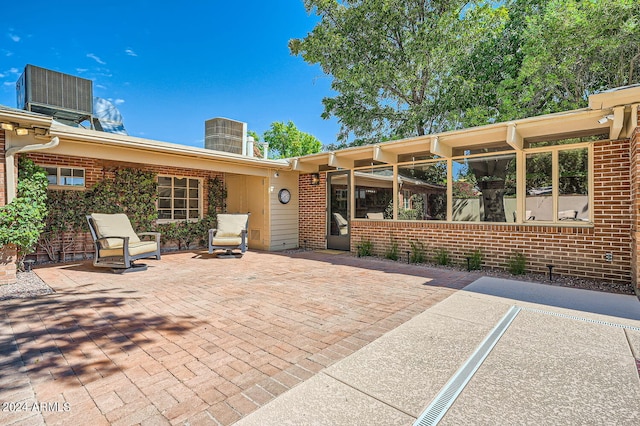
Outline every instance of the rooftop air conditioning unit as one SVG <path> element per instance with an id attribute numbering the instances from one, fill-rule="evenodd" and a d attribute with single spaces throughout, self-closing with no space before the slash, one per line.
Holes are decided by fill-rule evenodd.
<path id="1" fill-rule="evenodd" d="M 245 155 L 247 155 L 246 148 L 246 143 L 247 125 L 246 123 L 224 118 L 218 117 L 205 121 L 205 148 L 215 150 Z"/>
<path id="2" fill-rule="evenodd" d="M 55 119 L 66 124 L 76 125 L 87 120 L 91 120 L 93 105 L 92 81 L 31 65 L 27 65 L 24 72 L 16 83 L 18 108 L 51 116 Z"/>

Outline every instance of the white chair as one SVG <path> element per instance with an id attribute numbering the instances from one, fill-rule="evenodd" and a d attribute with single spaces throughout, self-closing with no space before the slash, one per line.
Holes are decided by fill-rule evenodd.
<path id="1" fill-rule="evenodd" d="M 232 250 L 240 250 L 242 254 L 248 249 L 248 240 L 247 236 L 248 222 L 250 214 L 217 214 L 217 227 L 209 230 L 209 238 L 208 251 L 211 255 L 215 250 L 225 250 L 226 256 L 235 257 Z"/>
<path id="2" fill-rule="evenodd" d="M 158 260 L 161 260 L 160 247 L 160 233 L 154 232 L 135 233 L 128 218 L 125 214 L 107 214 L 93 213 L 86 216 L 94 243 L 95 253 L 93 264 L 97 267 L 109 267 L 115 272 L 130 272 L 146 270 L 147 266 L 143 264 L 134 264 L 135 259 L 154 257 Z M 153 240 L 141 240 L 141 236 L 153 237 Z"/>

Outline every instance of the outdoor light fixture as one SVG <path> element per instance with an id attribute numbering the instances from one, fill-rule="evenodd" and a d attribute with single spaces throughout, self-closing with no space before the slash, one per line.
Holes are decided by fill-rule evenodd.
<path id="1" fill-rule="evenodd" d="M 320 177 L 319 173 L 312 173 L 311 176 L 311 185 L 319 185 L 320 183 Z"/>
<path id="2" fill-rule="evenodd" d="M 27 135 L 29 131 L 28 130 L 27 128 L 16 128 L 15 131 L 18 136 L 23 136 Z"/>
<path id="3" fill-rule="evenodd" d="M 277 170 L 274 174 L 274 177 L 277 178 L 279 177 L 279 173 Z"/>
<path id="4" fill-rule="evenodd" d="M 612 120 L 614 119 L 614 115 L 612 114 L 604 116 L 602 118 L 598 120 L 598 123 L 601 124 L 605 124 L 607 121 Z"/>
<path id="5" fill-rule="evenodd" d="M 10 123 L 0 123 L 0 128 L 3 130 L 11 131 L 14 129 L 14 125 Z"/>

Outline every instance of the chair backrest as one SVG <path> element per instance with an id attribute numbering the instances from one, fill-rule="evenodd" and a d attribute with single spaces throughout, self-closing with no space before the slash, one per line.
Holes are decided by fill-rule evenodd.
<path id="1" fill-rule="evenodd" d="M 217 228 L 216 237 L 237 237 L 241 235 L 243 230 L 247 230 L 248 224 L 249 214 L 217 214 Z"/>
<path id="2" fill-rule="evenodd" d="M 562 211 L 558 211 L 558 218 L 561 220 L 572 219 L 576 219 L 577 217 L 578 211 L 576 210 L 566 210 Z"/>
<path id="3" fill-rule="evenodd" d="M 384 213 L 382 212 L 370 212 L 366 214 L 366 218 L 371 219 L 384 219 Z"/>
<path id="4" fill-rule="evenodd" d="M 90 226 L 94 228 L 97 238 L 114 237 L 129 237 L 129 242 L 139 242 L 140 240 L 138 236 L 133 229 L 128 217 L 124 213 L 112 214 L 107 214 L 93 213 L 88 216 Z M 123 242 L 121 238 L 107 238 L 101 243 L 106 248 L 117 246 L 121 246 Z"/>

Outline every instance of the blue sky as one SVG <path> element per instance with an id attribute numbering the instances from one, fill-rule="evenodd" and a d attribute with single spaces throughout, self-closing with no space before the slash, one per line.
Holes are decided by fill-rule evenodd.
<path id="1" fill-rule="evenodd" d="M 205 119 L 221 116 L 247 122 L 249 128 L 261 135 L 275 121 L 293 121 L 299 129 L 315 136 L 324 144 L 334 143 L 339 127 L 337 119 L 325 120 L 321 118 L 323 97 L 331 96 L 330 77 L 323 74 L 319 66 L 312 66 L 288 53 L 288 39 L 304 37 L 315 25 L 317 17 L 306 13 L 302 0 L 244 1 L 235 2 L 211 0 L 168 2 L 140 0 L 98 2 L 64 1 L 56 2 L 32 0 L 3 5 L 0 21 L 0 104 L 16 108 L 15 84 L 27 63 L 93 80 L 94 95 L 111 100 L 121 112 L 129 135 L 199 147 L 203 147 Z"/>

